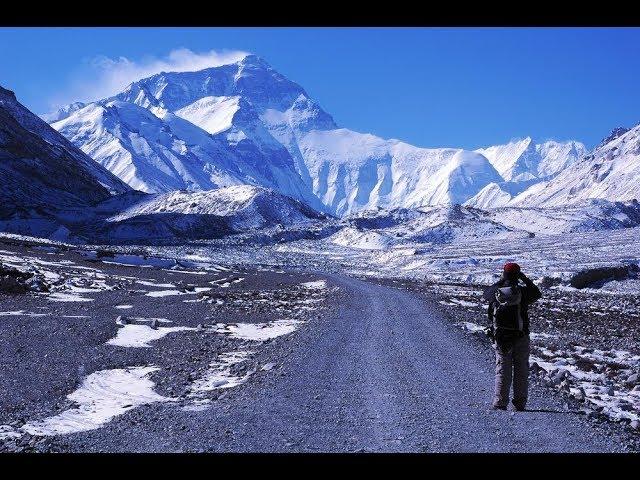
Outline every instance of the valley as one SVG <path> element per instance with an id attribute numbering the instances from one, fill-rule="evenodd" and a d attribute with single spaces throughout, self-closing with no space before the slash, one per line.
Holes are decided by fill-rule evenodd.
<path id="1" fill-rule="evenodd" d="M 0 87 L 0 348 L 0 452 L 227 452 L 231 451 L 430 452 L 637 452 L 640 448 L 640 315 L 640 125 L 616 128 L 591 150 L 577 140 L 536 140 L 528 137 L 474 149 L 417 146 L 343 128 L 301 87 L 253 54 L 239 60 L 195 71 L 162 72 L 134 81 L 116 95 L 88 102 L 75 102 L 40 118 L 20 103 L 12 91 Z M 531 408 L 523 413 L 489 411 L 493 364 L 481 291 L 498 279 L 503 264 L 516 260 L 544 293 L 532 310 Z"/>

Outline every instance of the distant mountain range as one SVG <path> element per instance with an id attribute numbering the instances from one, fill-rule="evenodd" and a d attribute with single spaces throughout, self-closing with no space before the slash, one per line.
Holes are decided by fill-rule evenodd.
<path id="1" fill-rule="evenodd" d="M 76 102 L 44 117 L 51 126 L 21 105 L 11 91 L 0 88 L 0 230 L 54 238 L 93 241 L 180 241 L 186 239 L 209 238 L 266 228 L 285 228 L 301 224 L 334 225 L 324 233 L 330 234 L 359 218 L 410 222 L 415 232 L 408 236 L 395 232 L 389 237 L 419 240 L 488 236 L 629 227 L 638 224 L 640 189 L 640 124 L 631 129 L 617 128 L 590 153 L 577 141 L 536 143 L 531 137 L 473 151 L 454 148 L 423 148 L 341 128 L 300 86 L 284 77 L 257 56 L 250 55 L 235 63 L 195 72 L 162 73 L 137 81 L 115 96 L 88 104 Z M 358 228 L 337 235 L 337 242 L 349 242 L 363 235 Z M 389 244 L 387 231 L 374 241 Z M 345 223 L 327 216 L 345 217 Z"/>
<path id="2" fill-rule="evenodd" d="M 214 190 L 194 192 L 175 191 L 162 194 L 152 194 L 136 191 L 72 144 L 59 133 L 17 101 L 13 92 L 0 87 L 0 231 L 65 240 L 101 242 L 178 242 L 189 239 L 222 237 L 231 234 L 265 227 L 297 225 L 326 219 L 324 215 L 302 203 L 274 191 L 251 185 L 238 185 Z"/>
<path id="3" fill-rule="evenodd" d="M 388 140 L 338 127 L 332 117 L 297 84 L 289 80 L 256 56 L 248 55 L 238 62 L 195 72 L 161 73 L 133 83 L 115 96 L 91 104 L 73 103 L 45 117 L 54 127 L 95 160 L 134 188 L 148 192 L 166 192 L 178 189 L 203 190 L 239 184 L 248 184 L 273 189 L 304 202 L 316 209 L 339 216 L 374 208 L 404 208 L 461 203 L 482 208 L 518 205 L 535 200 L 536 205 L 546 205 L 538 191 L 549 188 L 555 192 L 548 200 L 550 206 L 590 198 L 625 200 L 640 197 L 640 187 L 630 188 L 625 180 L 610 178 L 605 189 L 593 184 L 567 185 L 563 172 L 581 171 L 583 163 L 605 161 L 608 145 L 620 137 L 612 138 L 589 154 L 583 144 L 575 141 L 537 143 L 528 138 L 470 152 L 455 148 L 420 148 L 395 140 Z M 637 154 L 632 169 L 624 175 L 639 174 Z M 628 169 L 631 146 L 624 153 Z M 623 152 L 618 149 L 607 162 Z"/>

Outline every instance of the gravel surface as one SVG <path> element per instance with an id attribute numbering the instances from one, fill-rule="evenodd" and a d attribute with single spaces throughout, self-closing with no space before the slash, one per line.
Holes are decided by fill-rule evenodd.
<path id="1" fill-rule="evenodd" d="M 299 452 L 304 451 L 371 452 L 624 452 L 624 442 L 613 433 L 605 434 L 576 412 L 566 411 L 559 400 L 542 387 L 533 386 L 528 412 L 490 411 L 493 365 L 490 350 L 453 325 L 438 307 L 426 297 L 402 289 L 380 285 L 333 274 L 328 279 L 329 288 L 338 287 L 331 295 L 333 307 L 312 318 L 295 333 L 277 338 L 261 348 L 251 362 L 260 367 L 245 384 L 226 390 L 215 399 L 207 410 L 187 412 L 174 403 L 156 403 L 142 406 L 116 418 L 102 428 L 87 432 L 55 437 L 47 443 L 49 450 L 80 451 L 186 452 L 220 451 Z"/>

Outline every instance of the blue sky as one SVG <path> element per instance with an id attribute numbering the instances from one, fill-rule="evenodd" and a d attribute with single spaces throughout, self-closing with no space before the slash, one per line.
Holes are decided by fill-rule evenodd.
<path id="1" fill-rule="evenodd" d="M 640 122 L 640 28 L 525 28 L 146 28 L 0 28 L 0 84 L 15 91 L 20 101 L 37 113 L 46 113 L 55 104 L 84 98 L 113 88 L 114 72 L 108 68 L 125 66 L 128 73 L 151 69 L 176 49 L 188 49 L 196 53 L 245 51 L 260 55 L 284 75 L 302 85 L 335 119 L 340 126 L 389 138 L 396 138 L 424 147 L 448 146 L 475 148 L 529 135 L 537 139 L 579 139 L 591 147 L 618 125 L 631 126 Z"/>

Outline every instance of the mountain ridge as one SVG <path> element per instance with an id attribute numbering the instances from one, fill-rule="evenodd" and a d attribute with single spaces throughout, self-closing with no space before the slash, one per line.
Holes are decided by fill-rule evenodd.
<path id="1" fill-rule="evenodd" d="M 480 183 L 460 178 L 457 185 L 468 185 L 454 193 L 448 191 L 447 171 L 455 167 L 448 164 L 458 152 L 469 152 L 458 148 L 420 148 L 395 139 L 386 139 L 340 127 L 302 87 L 275 70 L 264 60 L 254 55 L 248 55 L 239 61 L 194 72 L 162 72 L 131 83 L 124 91 L 92 104 L 112 104 L 124 111 L 128 103 L 141 109 L 138 118 L 105 127 L 100 120 L 86 115 L 86 107 L 74 104 L 47 118 L 58 118 L 51 124 L 100 163 L 124 178 L 130 185 L 148 192 L 167 192 L 173 189 L 205 190 L 239 184 L 247 184 L 273 189 L 306 203 L 315 209 L 339 216 L 370 208 L 410 208 L 437 204 L 460 203 L 488 208 L 499 207 L 528 198 L 564 171 L 581 162 L 589 153 L 583 144 L 574 140 L 537 142 L 529 137 L 475 150 L 471 153 L 483 155 L 499 176 L 486 174 Z M 121 136 L 124 127 L 142 132 L 135 138 L 99 151 L 92 149 L 100 134 L 81 136 L 78 132 L 102 129 L 114 137 Z M 171 132 L 171 142 L 161 140 L 162 132 Z M 151 133 L 141 128 L 152 124 L 156 125 Z M 187 122 L 178 127 L 178 118 Z M 157 118 L 152 120 L 142 109 Z"/>

